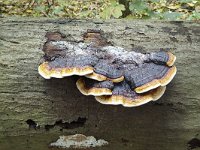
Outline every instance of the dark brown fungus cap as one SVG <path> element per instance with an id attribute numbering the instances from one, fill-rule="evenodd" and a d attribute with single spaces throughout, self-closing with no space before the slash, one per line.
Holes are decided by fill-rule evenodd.
<path id="1" fill-rule="evenodd" d="M 120 82 L 124 80 L 123 71 L 117 68 L 117 65 L 113 64 L 111 64 L 107 61 L 99 61 L 97 65 L 94 66 L 94 71 L 93 73 L 86 76 L 87 77 L 98 81 L 111 80 L 113 82 Z"/>
<path id="2" fill-rule="evenodd" d="M 106 38 L 103 36 L 104 34 L 102 30 L 96 30 L 88 29 L 86 33 L 83 34 L 83 39 L 85 43 L 92 43 L 92 45 L 90 46 L 95 47 L 101 47 L 109 45 L 111 45 L 110 42 L 108 42 Z"/>
<path id="3" fill-rule="evenodd" d="M 47 60 L 53 60 L 51 59 L 57 57 L 61 56 L 64 57 L 66 54 L 66 50 L 64 48 L 60 47 L 57 45 L 55 45 L 50 42 L 46 42 L 43 46 L 43 52 L 45 53 L 44 58 Z"/>
<path id="4" fill-rule="evenodd" d="M 65 58 L 59 57 L 57 58 L 52 61 L 47 62 L 47 61 L 42 63 L 39 67 L 38 70 L 40 75 L 46 79 L 50 79 L 51 77 L 58 78 L 62 78 L 66 76 L 78 75 L 83 76 L 89 74 L 91 74 L 93 71 L 93 66 L 98 62 L 98 58 L 97 58 L 93 56 L 77 55 L 78 56 L 74 56 L 68 57 L 70 58 L 64 57 Z"/>
<path id="5" fill-rule="evenodd" d="M 47 41 L 57 41 L 61 40 L 66 37 L 65 35 L 59 32 L 47 32 L 45 36 L 47 39 Z"/>
<path id="6" fill-rule="evenodd" d="M 103 104 L 118 105 L 120 104 L 126 107 L 133 107 L 142 105 L 151 101 L 154 101 L 158 99 L 164 94 L 166 87 L 159 87 L 153 90 L 141 94 L 137 93 L 131 89 L 129 85 L 124 81 L 125 82 L 118 83 L 115 85 L 111 96 L 97 96 L 95 97 L 97 101 Z"/>
<path id="7" fill-rule="evenodd" d="M 152 62 L 159 64 L 166 64 L 168 66 L 172 66 L 174 63 L 176 59 L 176 56 L 174 55 L 170 52 L 158 51 L 160 52 L 153 52 L 148 55 L 150 55 L 149 57 Z"/>
<path id="8" fill-rule="evenodd" d="M 94 80 L 86 78 L 83 78 L 83 77 L 79 79 L 76 83 L 77 87 L 82 94 L 87 95 L 101 96 L 102 95 L 112 95 L 112 90 L 114 86 L 112 82 L 110 81 L 103 81 L 101 82 Z"/>
<path id="9" fill-rule="evenodd" d="M 131 66 L 125 67 L 125 78 L 133 90 L 134 90 L 138 93 L 143 93 L 156 88 L 160 86 L 166 86 L 174 77 L 176 73 L 176 67 L 174 66 L 170 67 L 165 65 L 160 65 L 153 63 L 144 63 L 136 67 L 135 65 Z"/>
<path id="10" fill-rule="evenodd" d="M 56 57 L 59 56 L 65 56 L 66 54 L 66 49 L 62 47 L 61 47 L 58 45 L 53 44 L 52 42 L 61 41 L 63 41 L 66 36 L 63 34 L 59 32 L 47 32 L 45 36 L 47 39 L 48 40 L 44 43 L 42 51 L 46 54 L 44 55 L 45 59 L 47 59 L 51 60 L 51 59 Z"/>

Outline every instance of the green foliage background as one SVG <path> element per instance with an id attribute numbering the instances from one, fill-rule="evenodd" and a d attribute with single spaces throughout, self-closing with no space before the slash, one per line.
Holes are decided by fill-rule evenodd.
<path id="1" fill-rule="evenodd" d="M 21 16 L 47 17 L 63 17 L 81 19 L 99 18 L 104 19 L 118 18 L 135 19 L 154 19 L 177 20 L 200 20 L 200 0 L 0 0 L 0 16 L 8 16 L 12 15 Z"/>

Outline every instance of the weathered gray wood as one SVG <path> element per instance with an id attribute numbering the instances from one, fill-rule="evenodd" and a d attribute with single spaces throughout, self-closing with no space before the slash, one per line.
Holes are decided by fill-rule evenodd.
<path id="1" fill-rule="evenodd" d="M 170 22 L 150 21 L 111 20 L 106 22 L 98 21 L 74 21 L 62 19 L 48 19 L 42 18 L 38 19 L 18 18 L 1 18 L 0 21 L 0 135 L 2 138 L 0 145 L 3 149 L 15 149 L 17 144 L 19 149 L 47 149 L 47 144 L 58 137 L 58 135 L 80 133 L 88 135 L 92 135 L 98 138 L 102 138 L 110 142 L 110 145 L 101 149 L 127 149 L 142 150 L 146 149 L 159 150 L 180 150 L 187 149 L 187 142 L 200 132 L 200 61 L 200 24 L 197 22 Z M 174 80 L 167 86 L 167 90 L 165 94 L 159 101 L 150 103 L 136 108 L 125 108 L 121 106 L 114 106 L 102 105 L 95 101 L 93 97 L 87 97 L 80 94 L 75 85 L 75 78 L 45 80 L 38 75 L 37 68 L 42 52 L 40 48 L 45 40 L 44 36 L 47 31 L 60 31 L 70 36 L 76 40 L 81 40 L 81 35 L 88 29 L 98 29 L 103 30 L 106 34 L 108 39 L 116 45 L 141 51 L 150 51 L 157 50 L 161 48 L 172 48 L 177 58 L 176 64 L 178 72 Z M 77 120 L 78 117 L 86 117 L 87 119 L 84 127 L 72 129 L 65 129 L 61 132 L 58 127 L 45 131 L 44 126 L 54 124 L 57 120 L 70 121 Z M 26 119 L 32 119 L 41 126 L 40 130 L 29 129 L 26 123 Z M 12 141 L 14 145 L 9 145 Z"/>

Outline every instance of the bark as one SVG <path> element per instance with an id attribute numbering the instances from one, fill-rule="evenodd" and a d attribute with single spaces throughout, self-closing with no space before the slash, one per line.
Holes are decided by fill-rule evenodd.
<path id="1" fill-rule="evenodd" d="M 76 20 L 54 19 L 39 18 L 35 19 L 21 18 L 1 18 L 0 21 L 0 137 L 2 138 L 0 146 L 6 149 L 15 148 L 16 144 L 21 149 L 37 149 L 48 149 L 47 144 L 61 135 L 80 133 L 94 136 L 98 138 L 102 138 L 109 142 L 109 146 L 104 147 L 101 149 L 134 149 L 138 150 L 149 149 L 156 150 L 173 149 L 178 150 L 189 149 L 187 143 L 195 137 L 197 142 L 189 142 L 190 146 L 198 145 L 198 135 L 200 132 L 200 61 L 200 24 L 197 22 L 175 22 L 148 21 L 112 20 L 103 22 L 98 20 Z M 120 106 L 115 106 L 103 105 L 99 103 L 91 96 L 86 97 L 79 92 L 75 85 L 76 77 L 71 77 L 63 79 L 57 79 L 45 80 L 38 74 L 37 69 L 40 59 L 43 54 L 41 47 L 45 40 L 44 34 L 48 31 L 60 31 L 75 41 L 80 41 L 83 33 L 88 29 L 101 29 L 106 33 L 106 37 L 115 45 L 139 51 L 148 52 L 158 50 L 161 48 L 170 48 L 177 57 L 176 65 L 178 70 L 176 77 L 167 87 L 167 91 L 159 101 L 150 103 L 136 108 L 127 108 Z M 80 116 L 84 121 L 76 121 Z M 10 141 L 14 143 L 9 145 Z"/>

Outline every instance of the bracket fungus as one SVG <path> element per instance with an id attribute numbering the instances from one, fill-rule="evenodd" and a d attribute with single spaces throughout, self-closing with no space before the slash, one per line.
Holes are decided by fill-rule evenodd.
<path id="1" fill-rule="evenodd" d="M 126 107 L 132 107 L 141 105 L 158 99 L 164 94 L 167 84 L 169 84 L 174 77 L 177 71 L 174 63 L 176 59 L 175 55 L 168 51 L 162 51 L 147 53 L 141 53 L 133 51 L 129 51 L 121 47 L 113 46 L 104 36 L 104 32 L 97 30 L 89 30 L 83 34 L 83 40 L 81 41 L 70 40 L 63 34 L 59 32 L 48 32 L 46 35 L 47 40 L 44 44 L 42 49 L 44 53 L 43 60 L 38 68 L 39 74 L 46 79 L 55 78 L 61 78 L 74 75 L 83 76 L 76 83 L 77 86 L 80 92 L 85 95 L 93 95 L 98 102 L 105 104 L 111 104 L 116 105 L 120 104 Z"/>

